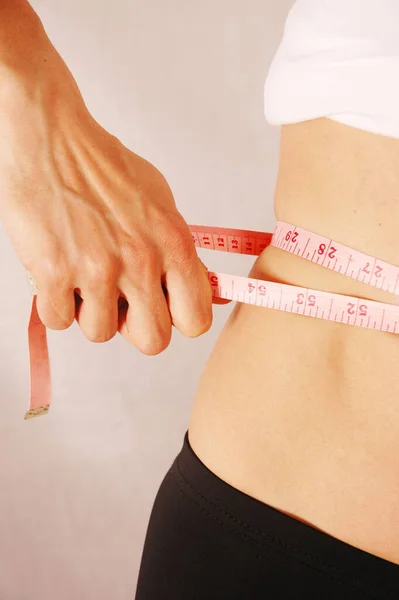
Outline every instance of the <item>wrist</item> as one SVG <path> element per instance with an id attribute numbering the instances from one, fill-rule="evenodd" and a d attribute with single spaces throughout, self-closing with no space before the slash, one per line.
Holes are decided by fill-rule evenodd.
<path id="1" fill-rule="evenodd" d="M 77 85 L 71 73 L 63 60 L 49 40 L 43 28 L 38 33 L 37 38 L 32 46 L 31 52 L 16 53 L 16 52 L 5 53 L 0 50 L 0 118 L 4 116 L 9 119 L 11 115 L 17 117 L 29 106 L 33 105 L 49 114 L 67 117 L 67 113 L 83 112 L 86 108 Z"/>
<path id="2" fill-rule="evenodd" d="M 0 85 L 7 85 L 8 81 L 16 81 L 20 78 L 34 77 L 35 73 L 47 59 L 51 53 L 55 51 L 38 16 L 26 0 L 0 0 Z"/>

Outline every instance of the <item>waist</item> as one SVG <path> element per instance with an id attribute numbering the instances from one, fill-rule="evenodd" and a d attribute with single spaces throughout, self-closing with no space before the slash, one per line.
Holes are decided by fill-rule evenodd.
<path id="1" fill-rule="evenodd" d="M 219 338 L 200 381 L 190 422 L 190 436 L 201 459 L 217 474 L 243 491 L 319 525 L 332 534 L 371 552 L 398 562 L 397 543 L 398 530 L 393 525 L 397 508 L 399 431 L 399 339 L 398 335 L 237 303 Z M 399 265 L 399 241 L 395 197 L 399 192 L 399 143 L 325 120 L 287 127 L 283 130 L 279 173 L 275 201 L 276 218 L 320 234 L 391 263 Z M 391 303 L 393 296 L 273 247 L 268 247 L 255 262 L 250 277 L 366 298 Z M 386 526 L 382 534 L 379 514 L 383 509 Z M 343 502 L 336 502 L 337 489 L 342 492 Z"/>
<path id="2" fill-rule="evenodd" d="M 271 398 L 286 398 L 289 406 L 291 396 L 301 397 L 301 407 L 327 404 L 344 423 L 348 423 L 354 414 L 358 422 L 375 426 L 376 441 L 381 442 L 379 428 L 376 424 L 392 429 L 393 438 L 399 440 L 399 413 L 398 409 L 399 386 L 399 338 L 397 334 L 387 333 L 270 309 L 237 303 L 213 351 L 202 378 L 199 393 L 221 402 L 223 397 L 230 407 L 233 398 L 250 397 L 249 403 L 241 406 L 246 412 L 262 410 Z M 368 288 L 370 297 L 391 302 L 392 296 L 330 271 L 273 247 L 268 247 L 256 261 L 248 276 L 253 278 L 352 295 L 359 295 L 359 288 Z M 325 418 L 321 425 L 326 425 Z"/>
<path id="3" fill-rule="evenodd" d="M 399 429 L 398 399 L 399 389 L 397 336 L 249 305 L 237 304 L 219 338 L 201 378 L 190 420 L 190 438 L 200 459 L 217 475 L 242 491 L 358 547 L 399 564 L 397 545 L 398 528 L 394 516 L 397 512 Z M 277 250 L 269 247 L 253 265 L 258 277 L 271 278 Z M 280 263 L 279 277 L 284 279 L 284 268 Z M 287 271 L 294 256 L 287 255 Z"/>
<path id="4" fill-rule="evenodd" d="M 376 135 L 324 119 L 282 128 L 282 134 L 279 171 L 275 199 L 276 217 L 306 228 L 395 265 L 399 265 L 399 140 Z M 399 358 L 399 339 L 397 335 L 365 330 L 356 327 L 320 326 L 309 319 L 302 324 L 293 325 L 294 329 L 301 328 L 306 339 L 320 345 L 319 351 L 323 354 L 323 343 L 330 347 L 328 363 L 339 379 L 340 390 L 349 403 L 357 403 L 360 397 L 362 411 L 367 405 L 374 406 L 378 400 L 388 411 L 395 406 L 399 390 L 399 378 L 396 374 L 396 365 Z M 276 249 L 268 248 L 255 263 L 253 271 L 282 282 L 388 303 L 394 302 L 392 295 Z"/>
<path id="5" fill-rule="evenodd" d="M 303 431 L 318 418 L 319 430 L 340 431 L 340 436 L 353 437 L 353 431 L 363 431 L 361 437 L 383 453 L 399 439 L 399 413 L 397 409 L 399 393 L 399 338 L 397 334 L 385 333 L 257 307 L 237 305 L 221 335 L 205 370 L 198 394 L 204 404 L 209 398 L 217 419 L 217 407 L 224 402 L 227 410 L 236 415 L 238 427 L 249 419 L 261 430 L 276 402 L 283 422 L 291 411 L 290 399 L 296 398 L 308 420 L 303 422 Z M 399 141 L 358 130 L 324 119 L 283 127 L 275 206 L 276 218 L 309 230 L 393 264 L 399 265 L 399 212 L 396 217 L 399 192 Z M 268 247 L 257 259 L 250 273 L 250 277 L 389 303 L 393 301 L 392 295 L 273 247 Z M 380 432 L 388 428 L 383 440 Z"/>
<path id="6" fill-rule="evenodd" d="M 308 390 L 317 380 L 324 396 L 329 395 L 328 390 L 334 395 L 335 400 L 352 409 L 357 407 L 363 411 L 368 406 L 373 407 L 381 397 L 381 404 L 396 406 L 399 393 L 399 375 L 396 369 L 399 359 L 399 335 L 305 317 L 273 311 L 265 311 L 269 314 L 254 313 L 247 325 L 261 331 L 260 343 L 266 332 L 273 347 L 273 355 L 279 355 L 286 366 L 290 360 L 290 368 L 281 368 L 278 374 L 288 374 L 284 384 L 289 383 L 291 374 L 295 369 L 297 381 L 301 381 Z M 392 295 L 330 271 L 273 247 L 268 247 L 255 263 L 250 273 L 252 277 L 327 291 L 384 302 L 392 302 Z M 255 349 L 253 331 L 250 343 L 258 355 L 270 359 L 270 353 L 261 350 L 261 344 Z M 248 332 L 247 326 L 241 329 Z"/>

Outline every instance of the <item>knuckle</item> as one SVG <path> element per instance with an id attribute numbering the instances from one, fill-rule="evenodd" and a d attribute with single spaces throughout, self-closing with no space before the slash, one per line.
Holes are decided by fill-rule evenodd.
<path id="1" fill-rule="evenodd" d="M 111 285 L 115 279 L 116 269 L 116 265 L 114 261 L 108 257 L 102 257 L 96 259 L 86 258 L 84 267 L 85 277 L 87 281 L 87 286 L 90 291 L 100 287 Z"/>
<path id="2" fill-rule="evenodd" d="M 177 263 L 184 267 L 186 265 L 194 261 L 197 256 L 191 235 L 186 235 L 186 233 L 180 230 L 179 232 L 172 233 L 169 237 L 167 244 L 171 258 Z"/>
<path id="3" fill-rule="evenodd" d="M 70 279 L 70 275 L 67 261 L 60 257 L 52 257 L 48 256 L 42 259 L 37 270 L 37 279 L 41 285 L 45 284 L 45 287 L 57 288 L 66 287 Z"/>
<path id="4" fill-rule="evenodd" d="M 145 243 L 144 241 L 139 241 L 135 242 L 124 242 L 121 248 L 121 254 L 125 263 L 129 267 L 133 267 L 135 271 L 139 274 L 145 273 L 158 262 L 158 254 L 154 245 L 149 242 Z"/>
<path id="5" fill-rule="evenodd" d="M 120 247 L 121 255 L 125 263 L 129 264 L 137 263 L 144 258 L 144 253 L 142 247 L 132 241 L 124 241 Z"/>
<path id="6" fill-rule="evenodd" d="M 52 325 L 48 325 L 49 328 L 56 330 L 65 330 L 69 328 L 72 324 L 73 322 L 73 318 L 69 319 L 68 318 L 64 318 L 60 316 L 58 319 L 54 319 L 51 321 Z"/>
<path id="7" fill-rule="evenodd" d="M 158 344 L 150 342 L 150 343 L 141 344 L 138 349 L 144 354 L 148 356 L 155 356 L 161 353 L 167 348 L 168 344 L 164 345 L 165 344 Z"/>
<path id="8" fill-rule="evenodd" d="M 212 325 L 213 319 L 213 315 L 211 311 L 196 316 L 186 329 L 184 333 L 187 337 L 191 338 L 195 338 L 209 331 Z"/>
<path id="9" fill-rule="evenodd" d="M 83 330 L 83 332 L 87 340 L 91 342 L 101 344 L 99 343 L 104 343 L 109 341 L 115 336 L 116 332 L 117 331 L 93 331 Z"/>
<path id="10" fill-rule="evenodd" d="M 171 337 L 172 336 L 164 334 L 159 335 L 153 334 L 155 335 L 149 336 L 141 341 L 138 347 L 143 354 L 150 356 L 154 356 L 159 354 L 165 350 L 169 345 Z"/>
<path id="11" fill-rule="evenodd" d="M 67 314 L 71 311 L 57 309 L 48 297 L 43 303 L 42 295 L 38 295 L 38 312 L 40 319 L 44 325 L 50 329 L 57 330 L 64 330 L 69 328 L 73 322 L 74 318 L 74 314 Z"/>
<path id="12" fill-rule="evenodd" d="M 65 318 L 59 317 L 58 318 L 51 315 L 47 315 L 46 313 L 41 313 L 43 314 L 39 314 L 41 320 L 44 325 L 48 328 L 54 330 L 64 330 L 68 329 L 71 325 L 73 321 Z"/>
<path id="13" fill-rule="evenodd" d="M 131 259 L 126 259 L 124 266 L 124 274 L 134 285 L 141 293 L 150 294 L 156 284 L 160 279 L 160 274 L 162 270 L 161 260 L 160 259 L 159 254 L 155 248 L 150 246 L 146 248 L 145 252 L 139 252 Z"/>
<path id="14" fill-rule="evenodd" d="M 195 247 L 191 233 L 185 221 L 178 211 L 172 211 L 164 214 L 161 221 L 156 229 L 157 235 L 157 243 L 162 249 L 173 263 L 180 264 L 190 262 L 196 255 Z"/>

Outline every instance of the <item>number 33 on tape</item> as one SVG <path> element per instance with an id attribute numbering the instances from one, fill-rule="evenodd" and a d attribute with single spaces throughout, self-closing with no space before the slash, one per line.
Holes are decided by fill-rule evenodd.
<path id="1" fill-rule="evenodd" d="M 258 232 L 190 225 L 195 246 L 228 252 L 257 255 L 269 245 L 291 253 L 317 264 L 361 282 L 393 294 L 393 303 L 399 290 L 399 267 L 390 264 L 314 233 L 287 223 L 278 221 L 273 234 Z M 388 304 L 278 283 L 219 273 L 209 273 L 210 282 L 215 296 L 273 309 L 386 332 L 399 333 L 399 307 L 395 304 Z"/>
<path id="2" fill-rule="evenodd" d="M 399 290 L 399 267 L 395 266 L 304 229 L 279 221 L 273 234 L 243 230 L 191 225 L 190 229 L 196 246 L 225 252 L 258 256 L 269 245 L 299 256 L 321 266 L 392 294 L 394 303 Z M 214 296 L 263 307 L 391 333 L 399 333 L 399 306 L 361 299 L 348 296 L 222 273 L 208 272 Z M 37 291 L 31 279 L 31 288 L 34 295 L 29 330 L 30 372 L 31 377 L 30 404 L 26 419 L 45 414 L 49 411 L 51 396 L 50 368 L 45 327 L 41 322 L 37 312 L 35 295 Z"/>

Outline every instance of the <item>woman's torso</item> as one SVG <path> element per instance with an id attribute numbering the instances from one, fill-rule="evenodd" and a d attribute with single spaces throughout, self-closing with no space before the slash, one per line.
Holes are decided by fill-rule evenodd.
<path id="1" fill-rule="evenodd" d="M 235 487 L 358 548 L 399 564 L 399 340 L 398 336 L 237 303 L 221 334 L 204 371 L 196 397 L 189 427 L 190 442 L 200 459 L 217 475 Z M 275 197 L 276 218 L 315 232 L 399 266 L 399 140 L 372 134 L 325 118 L 283 127 L 278 180 Z M 269 246 L 256 261 L 250 275 L 258 278 L 389 302 L 392 296 Z"/>

